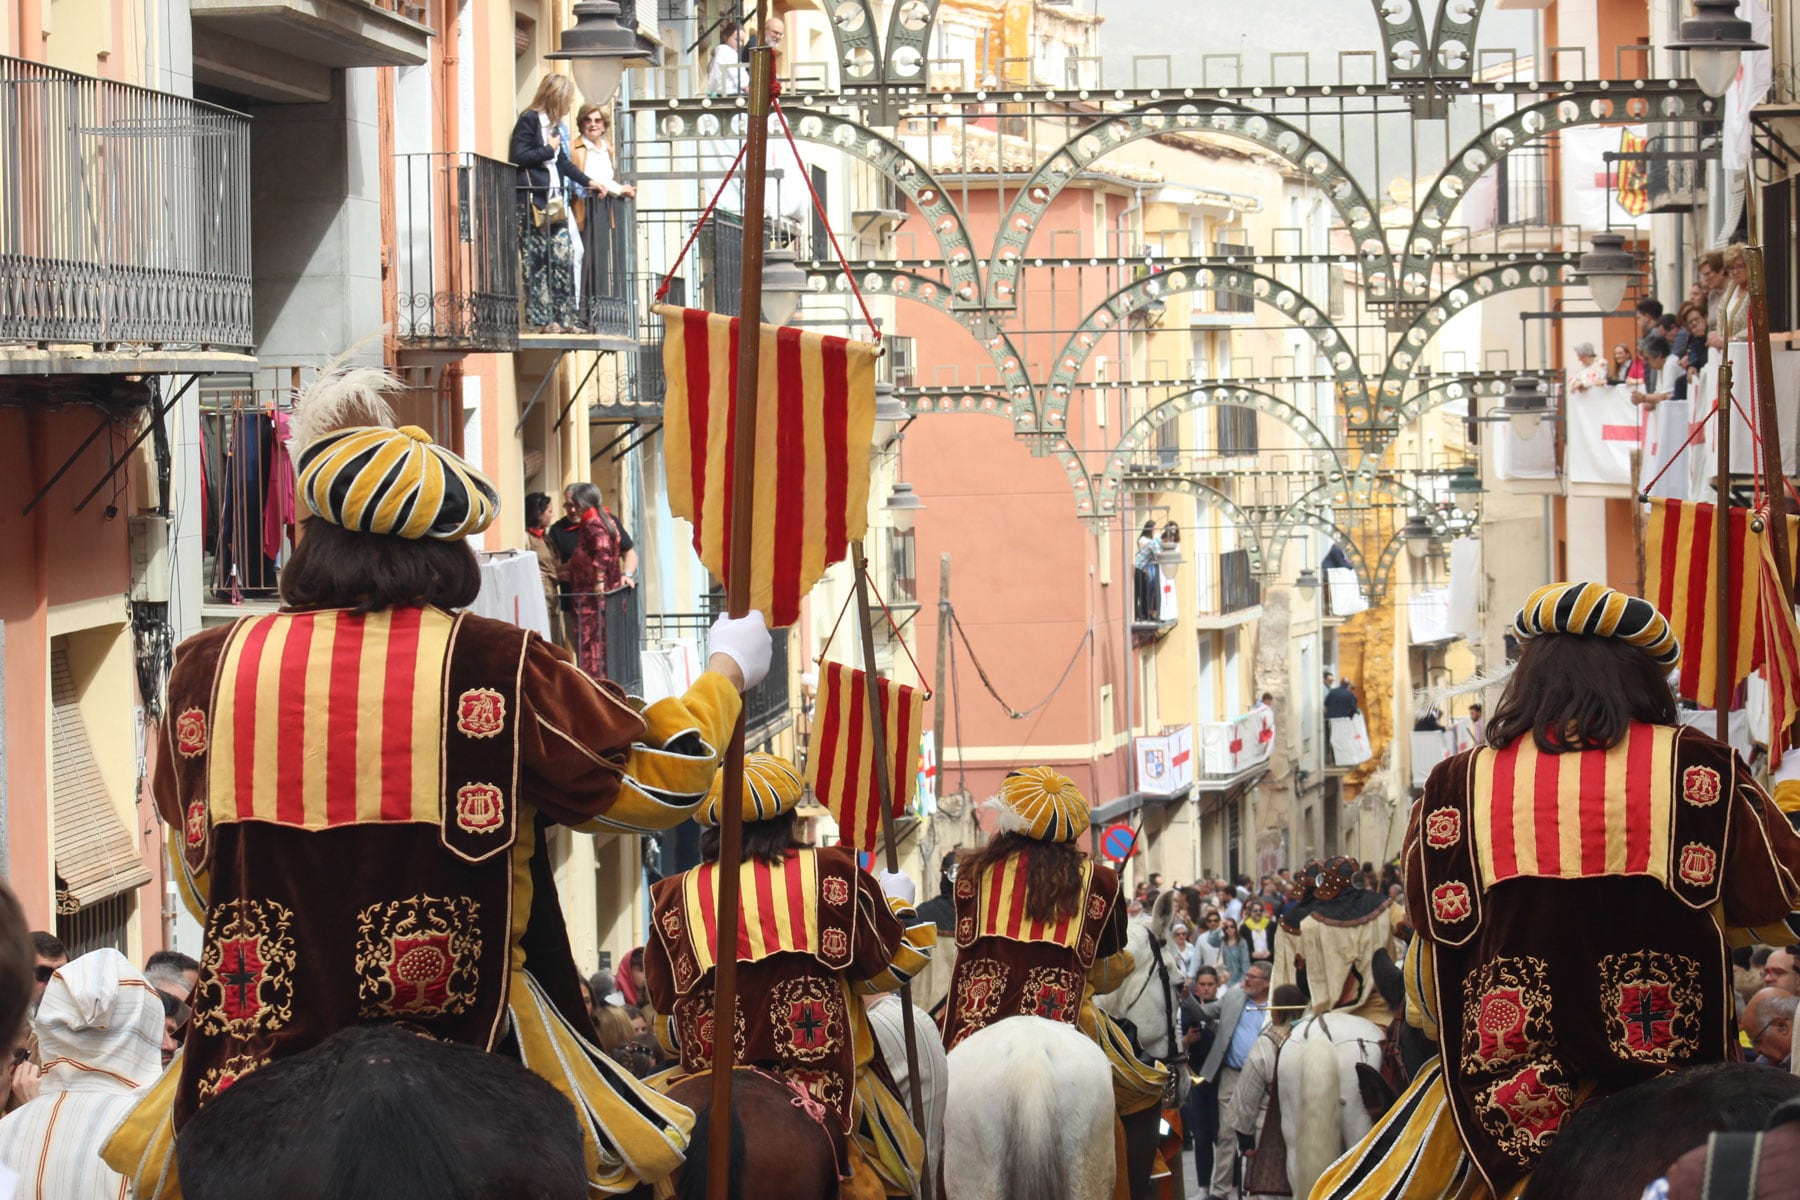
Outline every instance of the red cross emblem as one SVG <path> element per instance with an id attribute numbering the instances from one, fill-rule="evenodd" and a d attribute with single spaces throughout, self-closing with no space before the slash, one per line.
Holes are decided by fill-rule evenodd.
<path id="1" fill-rule="evenodd" d="M 1569 1088 L 1546 1083 L 1543 1077 L 1544 1067 L 1535 1065 L 1526 1068 L 1509 1080 L 1495 1086 L 1491 1100 L 1507 1117 L 1511 1123 L 1535 1142 L 1542 1143 L 1554 1134 L 1570 1107 Z"/>
<path id="2" fill-rule="evenodd" d="M 1243 738 L 1240 736 L 1234 738 L 1229 744 L 1229 750 L 1233 755 L 1241 752 L 1243 748 Z"/>
<path id="3" fill-rule="evenodd" d="M 176 722 L 176 741 L 179 752 L 186 757 L 195 757 L 203 753 L 207 746 L 207 726 L 205 713 L 200 708 L 191 708 L 181 713 Z"/>
<path id="4" fill-rule="evenodd" d="M 1698 842 L 1685 845 L 1682 850 L 1678 869 L 1680 878 L 1686 883 L 1699 887 L 1709 885 L 1714 879 L 1716 868 L 1716 853 L 1710 848 Z"/>
<path id="5" fill-rule="evenodd" d="M 409 937 L 394 937 L 391 942 L 391 956 L 387 964 L 387 976 L 393 988 L 393 1009 L 397 1011 L 437 1010 L 444 1007 L 456 962 L 447 933 L 428 933 Z"/>
<path id="6" fill-rule="evenodd" d="M 504 817 L 503 795 L 499 788 L 489 784 L 473 783 L 459 787 L 456 796 L 456 819 L 458 826 L 465 830 L 476 833 L 494 832 L 501 827 Z"/>
<path id="7" fill-rule="evenodd" d="M 1521 988 L 1496 988 L 1481 996 L 1477 1020 L 1479 1040 L 1478 1058 L 1484 1065 L 1494 1066 L 1524 1055 L 1530 1047 L 1525 1033 L 1526 1011 Z"/>
<path id="8" fill-rule="evenodd" d="M 1440 885 L 1432 890 L 1431 899 L 1434 915 L 1438 921 L 1450 924 L 1457 923 L 1471 916 L 1472 906 L 1469 889 L 1464 883 L 1452 881 Z"/>
<path id="9" fill-rule="evenodd" d="M 1646 983 L 1621 985 L 1616 1015 L 1624 1024 L 1626 1044 L 1634 1051 L 1661 1050 L 1673 1041 L 1673 1021 L 1676 1014 L 1672 984 Z"/>
<path id="10" fill-rule="evenodd" d="M 788 1022 L 792 1031 L 790 1044 L 793 1049 L 801 1051 L 811 1051 L 829 1048 L 831 1040 L 829 1034 L 829 1015 L 822 1000 L 811 999 L 796 1001 L 790 1007 Z"/>
<path id="11" fill-rule="evenodd" d="M 504 727 L 505 703 L 501 694 L 491 689 L 471 689 L 462 693 L 458 701 L 457 729 L 464 735 L 475 738 L 484 738 L 498 735 Z"/>
<path id="12" fill-rule="evenodd" d="M 207 808 L 204 799 L 197 798 L 188 805 L 185 816 L 185 838 L 188 845 L 197 847 L 205 840 Z"/>
<path id="13" fill-rule="evenodd" d="M 260 991 L 266 968 L 260 938 L 244 937 L 221 942 L 219 949 L 219 977 L 221 984 L 220 1009 L 231 1022 L 254 1020 L 263 1007 Z"/>
<path id="14" fill-rule="evenodd" d="M 1425 818 L 1425 839 L 1430 848 L 1442 850 L 1453 846 L 1460 839 L 1461 825 L 1460 813 L 1455 808 L 1445 807 L 1431 811 Z"/>
<path id="15" fill-rule="evenodd" d="M 1069 994 L 1067 989 L 1046 984 L 1039 988 L 1033 998 L 1033 1010 L 1035 1015 L 1051 1020 L 1066 1021 L 1068 1017 Z"/>
<path id="16" fill-rule="evenodd" d="M 1690 766 L 1683 773 L 1683 797 L 1689 803 L 1699 807 L 1706 807 L 1716 803 L 1720 795 L 1720 776 L 1716 770 L 1702 766 Z"/>

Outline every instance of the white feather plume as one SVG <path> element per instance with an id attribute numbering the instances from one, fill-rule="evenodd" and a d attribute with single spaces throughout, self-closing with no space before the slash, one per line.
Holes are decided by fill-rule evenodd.
<path id="1" fill-rule="evenodd" d="M 1502 686 L 1511 678 L 1514 668 L 1512 663 L 1489 672 L 1479 673 L 1459 683 L 1436 688 L 1426 688 L 1415 691 L 1413 699 L 1415 713 L 1421 713 L 1436 709 L 1441 710 L 1447 700 L 1463 696 L 1481 694 Z"/>
<path id="2" fill-rule="evenodd" d="M 321 367 L 311 382 L 295 397 L 290 446 L 297 452 L 327 434 L 343 428 L 366 425 L 395 425 L 396 417 L 385 396 L 404 389 L 404 383 L 382 367 L 356 365 L 349 361 L 383 333 L 378 331 L 350 347 Z"/>

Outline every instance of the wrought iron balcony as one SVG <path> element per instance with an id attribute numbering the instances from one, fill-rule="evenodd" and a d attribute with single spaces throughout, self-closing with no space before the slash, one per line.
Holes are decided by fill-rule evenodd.
<path id="1" fill-rule="evenodd" d="M 769 742 L 793 723 L 794 705 L 789 668 L 790 630 L 772 630 L 772 659 L 766 678 L 746 693 L 744 699 L 746 745 L 753 748 Z M 716 613 L 677 613 L 673 614 L 649 614 L 646 635 L 652 640 L 693 641 L 702 664 L 706 661 L 708 633 Z"/>
<path id="2" fill-rule="evenodd" d="M 23 60 L 0 56 L 0 178 L 7 182 L 0 204 L 0 342 L 112 348 L 124 342 L 156 348 L 241 349 L 252 346 L 249 119 L 239 113 L 174 95 L 69 72 Z"/>
<path id="3" fill-rule="evenodd" d="M 417 153 L 396 156 L 396 285 L 399 341 L 416 347 L 474 351 L 506 352 L 517 348 L 520 328 L 520 227 L 515 197 L 516 171 L 512 164 L 470 153 Z"/>

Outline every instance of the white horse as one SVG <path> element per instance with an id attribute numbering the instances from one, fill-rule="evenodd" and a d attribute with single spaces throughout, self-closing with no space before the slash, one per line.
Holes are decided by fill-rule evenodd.
<path id="1" fill-rule="evenodd" d="M 1108 1200 L 1115 1184 L 1114 1111 L 1111 1070 L 1103 1051 L 1073 1026 L 1028 1015 L 1001 1020 L 965 1038 L 949 1055 L 949 1088 L 945 1115 L 944 1178 L 947 1200 Z"/>
<path id="2" fill-rule="evenodd" d="M 1373 1121 L 1365 1105 L 1356 1067 L 1363 1063 L 1379 1071 L 1384 1030 L 1366 1019 L 1342 1013 L 1324 1014 L 1299 1020 L 1278 1054 L 1277 1067 L 1281 1127 L 1287 1144 L 1287 1170 L 1294 1197 L 1306 1197 L 1326 1168 L 1371 1129 Z"/>
<path id="3" fill-rule="evenodd" d="M 1110 1016 L 1131 1021 L 1135 1028 L 1139 1046 L 1149 1055 L 1169 1063 L 1176 1049 L 1171 1041 L 1182 978 L 1169 935 L 1176 893 L 1170 890 L 1159 896 L 1151 914 L 1134 920 L 1129 924 L 1126 946 L 1134 958 L 1133 972 L 1122 985 L 1106 995 L 1095 997 L 1095 1005 Z"/>

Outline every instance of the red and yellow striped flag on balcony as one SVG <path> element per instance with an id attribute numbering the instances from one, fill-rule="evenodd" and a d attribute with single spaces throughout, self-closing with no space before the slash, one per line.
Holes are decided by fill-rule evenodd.
<path id="1" fill-rule="evenodd" d="M 1648 208 L 1647 162 L 1639 160 L 1623 160 L 1618 163 L 1616 190 L 1617 202 L 1623 210 L 1634 217 L 1642 215 Z M 1622 129 L 1619 149 L 1621 153 L 1642 153 L 1646 146 L 1646 139 L 1628 129 Z"/>
<path id="2" fill-rule="evenodd" d="M 761 325 L 751 555 L 751 606 L 763 612 L 772 626 L 786 626 L 798 619 L 800 602 L 829 565 L 841 560 L 866 531 L 877 347 L 871 344 L 792 328 Z M 657 306 L 665 322 L 664 365 L 667 384 L 664 405 L 665 462 L 671 511 L 694 524 L 694 549 L 715 578 L 729 579 L 739 320 L 699 310 Z"/>
<path id="3" fill-rule="evenodd" d="M 860 850 L 875 850 L 881 830 L 876 760 L 865 673 L 842 664 L 827 661 L 822 667 L 813 745 L 808 757 L 807 780 L 819 800 L 837 821 L 841 844 Z M 876 680 L 884 722 L 886 763 L 891 787 L 892 813 L 896 818 L 906 811 L 914 793 L 924 697 L 919 690 L 880 677 Z"/>
<path id="4" fill-rule="evenodd" d="M 1759 596 L 1758 653 L 1762 672 L 1768 684 L 1770 723 L 1768 750 L 1771 768 L 1778 767 L 1789 745 L 1788 729 L 1800 713 L 1800 624 L 1783 590 L 1771 538 L 1761 535 L 1759 561 Z M 1795 522 L 1790 518 L 1790 540 Z"/>
<path id="5" fill-rule="evenodd" d="M 1677 692 L 1683 698 L 1709 708 L 1718 707 L 1717 650 L 1720 622 L 1714 615 L 1716 595 L 1714 537 L 1715 505 L 1653 498 L 1646 528 L 1645 553 L 1645 595 L 1668 620 L 1682 643 Z M 1745 539 L 1750 538 L 1748 509 L 1730 509 L 1728 558 L 1731 565 L 1729 615 L 1732 631 L 1733 678 L 1723 684 L 1727 696 L 1754 668 L 1758 615 L 1757 570 L 1761 555 Z"/>

